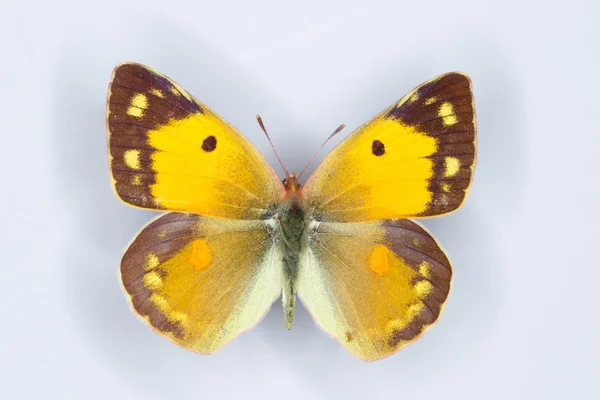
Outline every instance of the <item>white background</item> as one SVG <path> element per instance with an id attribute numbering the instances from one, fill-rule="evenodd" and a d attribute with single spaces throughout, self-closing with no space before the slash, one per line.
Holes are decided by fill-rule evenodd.
<path id="1" fill-rule="evenodd" d="M 2 196 L 0 378 L 0 398 L 113 399 L 313 398 L 318 399 L 585 399 L 598 398 L 600 370 L 598 279 L 600 267 L 598 252 L 599 220 L 600 6 L 596 1 L 322 1 L 96 1 L 85 6 L 81 2 L 57 0 L 3 4 L 0 13 L 0 118 Z M 187 352 L 152 332 L 131 313 L 116 276 L 120 257 L 129 240 L 155 213 L 130 208 L 114 198 L 109 184 L 105 130 L 105 98 L 112 67 L 123 61 L 140 61 L 166 74 L 243 131 L 273 164 L 275 159 L 253 116 L 260 112 L 288 168 L 300 169 L 319 144 L 340 122 L 349 125 L 338 140 L 425 80 L 449 70 L 465 71 L 473 78 L 478 118 L 478 161 L 473 188 L 464 208 L 452 215 L 425 221 L 454 261 L 454 287 L 440 321 L 422 339 L 393 356 L 374 363 L 359 361 L 316 327 L 303 307 L 299 307 L 292 332 L 286 331 L 279 301 L 259 326 L 209 357 Z"/>

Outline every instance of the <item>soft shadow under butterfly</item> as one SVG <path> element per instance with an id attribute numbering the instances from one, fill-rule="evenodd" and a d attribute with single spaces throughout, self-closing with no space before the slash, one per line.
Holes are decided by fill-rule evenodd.
<path id="1" fill-rule="evenodd" d="M 185 348 L 210 354 L 259 321 L 281 293 L 287 328 L 292 326 L 296 293 L 319 325 L 361 359 L 373 360 L 388 356 L 419 337 L 438 317 L 449 292 L 452 272 L 449 260 L 429 232 L 409 218 L 429 217 L 454 211 L 463 203 L 471 181 L 475 160 L 475 115 L 470 79 L 462 73 L 447 73 L 422 84 L 342 141 L 324 160 L 303 187 L 293 173 L 281 181 L 258 150 L 234 128 L 168 78 L 141 64 L 125 63 L 115 68 L 109 89 L 107 111 L 108 145 L 113 186 L 118 197 L 131 205 L 147 209 L 171 211 L 150 222 L 131 243 L 121 261 L 121 279 L 135 311 L 155 330 Z"/>

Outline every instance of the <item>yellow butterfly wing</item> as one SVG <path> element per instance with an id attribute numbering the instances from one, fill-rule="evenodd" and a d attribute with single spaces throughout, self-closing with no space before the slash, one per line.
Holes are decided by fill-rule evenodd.
<path id="1" fill-rule="evenodd" d="M 214 218 L 182 213 L 167 213 L 147 225 L 138 235 L 124 254 L 121 264 L 122 283 L 135 311 L 156 331 L 183 347 L 205 354 L 212 353 L 243 331 L 255 325 L 267 312 L 281 292 L 281 256 L 279 248 L 265 226 L 264 221 L 237 220 Z"/>
<path id="2" fill-rule="evenodd" d="M 163 215 L 146 226 L 130 244 L 121 262 L 122 283 L 135 311 L 156 331 L 182 346 L 201 353 L 211 353 L 240 333 L 258 322 L 281 292 L 282 255 L 269 228 L 270 218 L 285 192 L 281 182 L 263 157 L 244 136 L 168 78 L 141 64 L 125 63 L 115 68 L 110 86 L 107 105 L 108 146 L 113 186 L 118 197 L 131 205 L 151 209 L 180 211 Z"/>
<path id="3" fill-rule="evenodd" d="M 387 218 L 422 217 L 444 214 L 454 210 L 462 204 L 470 184 L 475 163 L 475 111 L 470 79 L 462 73 L 449 73 L 437 77 L 421 85 L 352 134 L 336 147 L 324 160 L 304 186 L 303 194 L 318 219 L 338 222 L 375 220 Z"/>
<path id="4" fill-rule="evenodd" d="M 368 361 L 388 356 L 419 337 L 438 317 L 449 292 L 452 272 L 448 259 L 432 237 L 421 227 L 412 221 L 400 219 L 374 222 L 350 223 L 320 222 L 315 225 L 306 253 L 302 256 L 298 284 L 298 295 L 320 327 L 332 335 L 358 357 Z"/>
<path id="5" fill-rule="evenodd" d="M 118 197 L 129 204 L 143 208 L 190 212 L 212 216 L 242 219 L 258 219 L 283 197 L 284 189 L 278 177 L 263 157 L 250 142 L 233 127 L 195 99 L 172 80 L 145 66 L 133 63 L 124 63 L 115 68 L 109 90 L 107 106 L 107 123 L 110 165 L 114 188 Z"/>
<path id="6" fill-rule="evenodd" d="M 366 360 L 373 360 L 390 355 L 417 338 L 437 320 L 449 292 L 452 273 L 450 262 L 433 237 L 415 222 L 398 218 L 434 216 L 452 211 L 462 205 L 471 182 L 475 160 L 475 116 L 471 82 L 465 74 L 448 73 L 422 84 L 348 137 L 328 155 L 307 182 L 302 191 L 313 221 L 299 271 L 298 294 L 320 327 L 331 334 L 356 355 Z"/>

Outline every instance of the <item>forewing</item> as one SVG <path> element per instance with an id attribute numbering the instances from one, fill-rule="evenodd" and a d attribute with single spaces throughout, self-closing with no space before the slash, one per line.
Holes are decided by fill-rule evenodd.
<path id="1" fill-rule="evenodd" d="M 212 218 L 180 213 L 168 213 L 153 221 L 142 230 L 128 248 L 121 262 L 121 276 L 124 287 L 131 300 L 133 308 L 154 330 L 186 348 L 202 353 L 212 353 L 243 331 L 257 323 L 266 313 L 281 291 L 281 256 L 263 221 L 240 221 Z"/>
<path id="2" fill-rule="evenodd" d="M 449 292 L 452 272 L 448 259 L 430 234 L 417 224 L 409 220 L 387 220 L 382 222 L 348 223 L 334 223 L 322 222 L 314 226 L 308 249 L 301 259 L 301 267 L 299 271 L 298 294 L 318 325 L 333 336 L 357 356 L 365 360 L 374 360 L 390 355 L 416 339 L 437 320 Z"/>
<path id="3" fill-rule="evenodd" d="M 433 79 L 423 84 L 349 136 L 328 155 L 307 182 L 303 192 L 318 219 L 338 222 L 359 221 L 411 217 L 424 217 L 447 213 L 459 207 L 463 202 L 470 184 L 475 163 L 475 111 L 470 79 L 462 73 L 449 73 Z"/>
<path id="4" fill-rule="evenodd" d="M 258 219 L 267 212 L 267 208 L 282 198 L 284 191 L 283 186 L 265 159 L 251 143 L 233 127 L 195 99 L 172 80 L 145 66 L 133 63 L 124 63 L 115 68 L 109 90 L 107 108 L 107 123 L 110 164 L 114 188 L 119 198 L 128 203 L 143 208 L 190 212 L 206 215 L 240 219 Z"/>

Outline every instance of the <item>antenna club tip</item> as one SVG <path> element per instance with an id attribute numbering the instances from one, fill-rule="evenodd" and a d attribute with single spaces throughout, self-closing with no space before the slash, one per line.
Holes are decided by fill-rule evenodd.
<path id="1" fill-rule="evenodd" d="M 275 155 L 286 175 L 286 177 L 288 176 L 288 172 L 285 167 L 283 163 L 279 157 L 277 153 L 269 135 L 266 129 L 260 116 L 257 113 L 256 117 L 260 127 L 262 129 L 266 136 L 272 148 Z"/>

